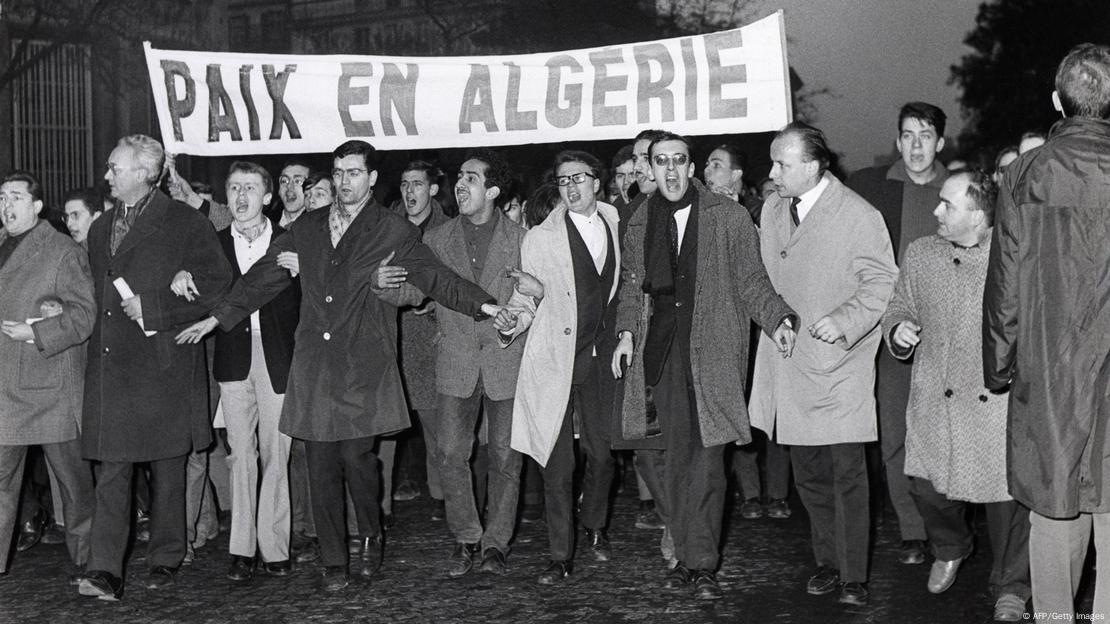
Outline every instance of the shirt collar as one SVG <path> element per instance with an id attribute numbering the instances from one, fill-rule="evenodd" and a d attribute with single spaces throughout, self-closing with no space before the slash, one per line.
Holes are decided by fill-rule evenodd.
<path id="1" fill-rule="evenodd" d="M 905 167 L 905 163 L 900 159 L 891 165 L 886 174 L 886 179 L 905 183 L 918 185 L 910 177 Z M 938 160 L 934 160 L 931 168 L 934 174 L 932 179 L 928 182 L 920 186 L 934 187 L 939 189 L 948 176 L 948 169 Z"/>
<path id="2" fill-rule="evenodd" d="M 600 211 L 595 207 L 594 212 L 588 216 L 568 210 L 567 213 L 576 224 L 581 226 L 590 225 L 594 225 L 595 227 L 600 224 Z"/>
<path id="3" fill-rule="evenodd" d="M 261 227 L 259 231 L 259 239 L 271 231 L 272 227 L 270 223 L 270 219 L 263 217 Z M 236 228 L 234 221 L 230 228 L 233 239 L 238 239 L 248 243 L 254 242 L 249 240 Z"/>
<path id="4" fill-rule="evenodd" d="M 798 196 L 799 204 L 799 208 L 810 209 L 816 202 L 822 193 L 829 184 L 828 178 L 824 174 L 816 186 L 809 190 Z"/>

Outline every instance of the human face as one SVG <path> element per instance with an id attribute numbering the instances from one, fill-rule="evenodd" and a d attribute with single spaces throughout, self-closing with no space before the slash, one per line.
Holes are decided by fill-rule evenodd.
<path id="1" fill-rule="evenodd" d="M 92 223 L 96 218 L 82 200 L 78 199 L 71 199 L 64 204 L 65 224 L 74 241 L 80 243 L 85 241 Z"/>
<path id="2" fill-rule="evenodd" d="M 38 220 L 38 215 L 42 208 L 42 200 L 33 200 L 30 192 L 29 183 L 22 181 L 9 181 L 0 186 L 0 218 L 7 233 L 13 237 L 28 231 L 34 227 Z"/>
<path id="3" fill-rule="evenodd" d="M 810 190 L 816 186 L 820 179 L 819 164 L 816 160 L 804 160 L 805 154 L 801 139 L 791 134 L 787 134 L 771 142 L 770 153 L 772 161 L 771 178 L 779 195 L 784 198 L 797 197 Z"/>
<path id="4" fill-rule="evenodd" d="M 400 187 L 406 213 L 410 217 L 416 218 L 426 215 L 430 209 L 432 197 L 438 193 L 438 186 L 429 179 L 427 172 L 421 170 L 405 171 L 401 179 Z"/>
<path id="5" fill-rule="evenodd" d="M 340 203 L 345 206 L 356 207 L 367 201 L 377 178 L 377 171 L 369 171 L 363 155 L 357 154 L 352 154 L 344 157 L 334 159 L 332 180 L 337 190 Z"/>
<path id="6" fill-rule="evenodd" d="M 235 221 L 242 225 L 252 226 L 261 223 L 263 207 L 271 201 L 272 193 L 266 191 L 262 176 L 258 173 L 235 171 L 227 179 L 225 188 L 228 201 L 228 206 Z"/>
<path id="7" fill-rule="evenodd" d="M 305 208 L 305 197 L 302 185 L 305 179 L 310 173 L 307 167 L 300 165 L 289 165 L 283 169 L 279 178 L 279 196 L 282 200 L 285 212 L 297 213 Z"/>
<path id="8" fill-rule="evenodd" d="M 633 168 L 640 193 L 651 193 L 656 190 L 657 185 L 652 175 L 652 171 L 650 159 L 648 152 L 651 141 L 645 139 L 634 142 Z"/>
<path id="9" fill-rule="evenodd" d="M 331 179 L 326 178 L 322 178 L 307 191 L 305 198 L 307 206 L 307 210 L 310 211 L 330 206 L 334 202 L 335 194 L 333 183 Z"/>
<path id="10" fill-rule="evenodd" d="M 614 180 L 616 184 L 619 195 L 626 201 L 628 201 L 628 191 L 632 183 L 637 179 L 634 170 L 634 161 L 630 159 L 619 165 L 614 172 Z"/>
<path id="11" fill-rule="evenodd" d="M 492 215 L 494 208 L 494 201 L 501 191 L 498 187 L 487 188 L 486 174 L 488 166 L 486 162 L 476 159 L 470 159 L 461 166 L 458 180 L 454 188 L 460 215 L 465 216 L 475 224 L 485 223 Z"/>
<path id="12" fill-rule="evenodd" d="M 899 135 L 896 145 L 910 178 L 919 183 L 929 182 L 934 176 L 932 170 L 937 154 L 943 149 L 944 143 L 943 137 L 939 137 L 934 126 L 917 118 L 909 117 L 902 121 Z"/>
<path id="13" fill-rule="evenodd" d="M 770 196 L 776 193 L 776 183 L 772 180 L 766 180 L 763 184 L 759 190 L 760 194 L 760 199 L 765 202 Z"/>
<path id="14" fill-rule="evenodd" d="M 132 205 L 140 199 L 148 192 L 150 187 L 146 180 L 149 174 L 144 168 L 138 166 L 138 162 L 134 157 L 134 150 L 126 146 L 118 146 L 110 154 L 104 179 L 108 182 L 111 196 L 127 205 Z"/>
<path id="15" fill-rule="evenodd" d="M 600 187 L 600 182 L 587 164 L 575 161 L 561 163 L 556 171 L 556 179 L 567 177 L 566 184 L 558 187 L 561 198 L 571 212 L 588 216 L 592 215 L 596 210 L 596 194 Z M 581 174 L 582 182 L 575 182 L 572 177 Z"/>
<path id="16" fill-rule="evenodd" d="M 971 205 L 972 201 L 967 194 L 969 180 L 966 175 L 956 175 L 947 179 L 943 185 L 939 194 L 940 201 L 933 213 L 938 221 L 938 235 L 951 242 L 966 246 L 975 245 L 978 241 L 980 224 L 984 217 L 984 213 Z"/>
<path id="17" fill-rule="evenodd" d="M 506 217 L 515 223 L 519 224 L 522 223 L 522 215 L 523 205 L 520 200 L 514 197 L 506 205 L 503 210 Z"/>
<path id="18" fill-rule="evenodd" d="M 660 191 L 669 201 L 677 201 L 685 194 L 695 171 L 695 166 L 691 161 L 687 146 L 681 141 L 671 140 L 654 143 L 651 154 L 652 164 L 652 175 Z M 676 157 L 684 157 L 685 162 L 681 165 L 675 162 Z"/>
<path id="19" fill-rule="evenodd" d="M 709 155 L 703 173 L 703 179 L 710 190 L 719 194 L 730 196 L 739 192 L 739 184 L 743 174 L 742 170 L 734 169 L 728 152 L 721 149 L 715 149 Z"/>

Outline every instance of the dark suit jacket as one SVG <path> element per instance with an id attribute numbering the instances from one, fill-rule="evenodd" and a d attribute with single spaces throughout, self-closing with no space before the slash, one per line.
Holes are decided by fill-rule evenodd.
<path id="1" fill-rule="evenodd" d="M 295 342 L 294 335 L 298 322 L 301 296 L 300 281 L 297 277 L 271 301 L 260 308 L 259 317 L 262 344 L 269 377 L 274 391 L 280 394 L 285 392 Z M 220 329 L 215 333 L 214 377 L 219 382 L 243 381 L 250 373 L 252 348 L 250 320 L 248 316 L 228 332 Z M 216 234 L 232 269 L 233 279 L 237 282 L 242 276 L 236 256 L 231 227 L 226 227 Z M 275 222 L 271 222 L 272 228 L 271 242 L 286 231 Z"/>

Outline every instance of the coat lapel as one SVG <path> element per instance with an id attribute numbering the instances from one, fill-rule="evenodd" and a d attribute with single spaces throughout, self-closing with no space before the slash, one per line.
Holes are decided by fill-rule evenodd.
<path id="1" fill-rule="evenodd" d="M 24 239 L 18 245 L 8 260 L 0 270 L 0 283 L 4 282 L 8 276 L 12 274 L 20 267 L 29 261 L 41 252 L 44 240 L 49 233 L 45 228 L 52 228 L 47 221 L 41 219 L 28 233 Z M 0 243 L 7 239 L 8 235 L 4 231 L 0 233 Z"/>
<path id="2" fill-rule="evenodd" d="M 475 281 L 473 270 L 466 248 L 466 241 L 462 221 L 466 217 L 460 216 L 449 222 L 449 236 L 447 237 L 446 262 L 459 276 L 471 281 Z"/>
<path id="3" fill-rule="evenodd" d="M 482 274 L 478 283 L 487 293 L 496 294 L 497 290 L 496 285 L 499 278 L 504 275 L 504 271 L 513 259 L 514 251 L 518 252 L 519 248 L 513 249 L 514 245 L 507 228 L 516 226 L 511 221 L 496 213 L 494 218 L 498 219 L 493 234 L 487 256 L 484 263 Z"/>

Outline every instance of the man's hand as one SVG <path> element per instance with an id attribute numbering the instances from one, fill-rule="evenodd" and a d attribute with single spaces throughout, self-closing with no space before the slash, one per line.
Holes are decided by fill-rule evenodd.
<path id="1" fill-rule="evenodd" d="M 389 288 L 399 288 L 401 284 L 405 282 L 407 278 L 407 269 L 400 266 L 392 266 L 388 264 L 395 257 L 395 252 L 391 252 L 388 256 L 381 261 L 378 267 L 371 273 L 371 283 L 373 287 L 379 290 L 383 290 Z"/>
<path id="2" fill-rule="evenodd" d="M 34 335 L 31 326 L 25 322 L 20 322 L 4 320 L 0 325 L 0 331 L 9 338 L 14 341 L 25 342 L 29 342 L 34 340 Z"/>
<path id="3" fill-rule="evenodd" d="M 623 332 L 614 352 L 611 364 L 612 373 L 615 379 L 620 379 L 623 375 L 623 366 L 630 365 L 634 352 L 634 347 L 631 332 Z"/>
<path id="4" fill-rule="evenodd" d="M 502 334 L 512 334 L 516 328 L 518 317 L 506 308 L 502 308 L 493 319 L 495 329 Z"/>
<path id="5" fill-rule="evenodd" d="M 893 333 L 892 340 L 895 345 L 903 349 L 910 349 L 915 347 L 920 341 L 920 335 L 921 327 L 911 321 L 903 321 L 897 325 Z"/>
<path id="6" fill-rule="evenodd" d="M 180 297 L 184 297 L 188 301 L 194 301 L 196 297 L 200 294 L 196 286 L 192 275 L 188 271 L 182 270 L 176 273 L 170 285 L 171 292 Z"/>
<path id="7" fill-rule="evenodd" d="M 499 305 L 486 303 L 481 305 L 481 312 L 491 318 L 495 318 L 502 312 L 504 308 Z"/>
<path id="8" fill-rule="evenodd" d="M 189 183 L 180 177 L 175 166 L 171 163 L 168 168 L 170 175 L 169 183 L 167 184 L 171 197 L 176 200 L 187 204 L 195 209 L 199 209 L 203 203 L 204 200 L 194 191 Z"/>
<path id="9" fill-rule="evenodd" d="M 515 289 L 523 295 L 532 297 L 538 300 L 544 298 L 544 286 L 542 282 L 529 273 L 516 269 L 510 268 L 506 268 L 506 276 L 516 281 Z"/>
<path id="10" fill-rule="evenodd" d="M 297 252 L 289 251 L 279 252 L 276 262 L 278 266 L 289 270 L 292 276 L 295 277 L 299 274 L 299 256 Z"/>
<path id="11" fill-rule="evenodd" d="M 218 320 L 214 317 L 209 317 L 196 323 L 179 333 L 175 338 L 175 342 L 180 345 L 183 344 L 196 344 L 200 342 L 204 336 L 213 331 L 218 325 Z"/>
<path id="12" fill-rule="evenodd" d="M 136 294 L 135 296 L 122 300 L 121 304 L 124 312 L 132 321 L 140 322 L 143 317 L 140 296 Z"/>
<path id="13" fill-rule="evenodd" d="M 772 339 L 777 346 L 780 352 L 784 358 L 790 358 L 796 341 L 796 333 L 785 318 L 775 330 L 772 335 Z"/>
<path id="14" fill-rule="evenodd" d="M 811 336 L 826 343 L 833 344 L 844 337 L 844 333 L 830 316 L 824 316 L 808 328 L 809 332 Z"/>
<path id="15" fill-rule="evenodd" d="M 428 300 L 424 305 L 417 307 L 413 308 L 413 313 L 417 316 L 421 316 L 426 315 L 435 311 L 436 305 L 434 301 Z"/>

